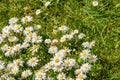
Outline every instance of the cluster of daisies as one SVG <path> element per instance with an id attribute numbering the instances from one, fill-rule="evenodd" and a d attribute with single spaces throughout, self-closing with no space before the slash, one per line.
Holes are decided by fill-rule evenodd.
<path id="1" fill-rule="evenodd" d="M 33 80 L 31 79 L 38 80 L 83 80 L 87 78 L 87 74 L 92 68 L 92 64 L 96 62 L 97 58 L 97 56 L 93 54 L 92 54 L 91 50 L 94 45 L 95 45 L 95 41 L 87 42 L 89 41 L 83 42 L 85 40 L 86 36 L 84 33 L 79 33 L 79 30 L 75 29 L 76 30 L 71 30 L 68 26 L 64 25 L 60 26 L 56 29 L 53 29 L 53 30 L 52 34 L 57 35 L 57 32 L 59 32 L 64 35 L 61 36 L 61 37 L 53 39 L 50 39 L 49 37 L 45 39 L 43 36 L 40 35 L 39 36 L 37 31 L 38 31 L 42 28 L 41 25 L 37 24 L 34 24 L 34 26 L 26 26 L 28 23 L 33 21 L 33 17 L 31 16 L 26 16 L 21 19 L 21 20 L 16 17 L 9 19 L 9 25 L 8 25 L 4 27 L 3 28 L 0 35 L 0 48 L 3 53 L 0 54 L 0 80 L 26 80 Z M 48 55 L 52 55 L 54 57 L 50 58 L 49 62 L 43 64 L 46 64 L 42 66 L 41 66 L 42 60 L 39 58 L 41 50 L 40 47 L 42 47 L 41 44 L 47 45 L 48 46 L 47 53 Z M 80 47 L 80 45 L 74 43 L 76 43 L 76 42 L 82 42 L 81 47 L 82 49 L 82 51 L 79 47 L 78 49 L 69 47 L 69 45 Z M 42 12 L 39 10 L 38 10 L 36 11 L 36 15 L 37 15 Z M 50 6 L 50 2 L 46 2 L 45 5 L 46 8 L 49 4 Z M 82 63 L 78 62 L 78 58 L 79 59 L 83 62 Z M 69 76 L 72 72 L 73 76 Z M 75 42 L 71 44 L 72 41 L 76 41 Z M 45 56 L 44 56 L 44 52 L 42 57 L 47 57 Z M 25 55 L 25 57 L 21 56 L 24 55 Z M 46 33 L 43 33 L 46 35 L 47 31 Z"/>

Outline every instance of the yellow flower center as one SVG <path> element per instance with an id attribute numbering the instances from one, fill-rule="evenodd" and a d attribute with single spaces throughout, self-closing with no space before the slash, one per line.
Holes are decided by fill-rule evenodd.
<path id="1" fill-rule="evenodd" d="M 12 27 L 11 25 L 12 29 L 16 26 L 12 25 Z"/>
<path id="2" fill-rule="evenodd" d="M 33 49 L 37 49 L 38 47 L 39 46 L 35 45 L 34 44 Z"/>
<path id="3" fill-rule="evenodd" d="M 19 65 L 21 63 L 18 61 L 17 60 L 16 65 Z"/>
<path id="4" fill-rule="evenodd" d="M 57 34 L 57 30 L 53 30 L 52 34 Z"/>
<path id="5" fill-rule="evenodd" d="M 31 58 L 30 63 L 34 63 L 35 61 L 36 60 L 32 59 Z"/>
<path id="6" fill-rule="evenodd" d="M 49 62 L 48 67 L 52 67 L 52 66 Z"/>
<path id="7" fill-rule="evenodd" d="M 28 71 L 25 71 L 25 74 L 28 75 L 29 74 Z"/>
<path id="8" fill-rule="evenodd" d="M 62 75 L 60 75 L 59 78 L 62 79 L 65 77 Z"/>
<path id="9" fill-rule="evenodd" d="M 35 37 L 35 41 L 39 40 L 39 38 L 37 37 Z"/>
<path id="10" fill-rule="evenodd" d="M 61 55 L 62 54 L 58 53 L 57 56 L 60 57 Z"/>
<path id="11" fill-rule="evenodd" d="M 66 51 L 64 52 L 68 52 L 68 48 L 63 49 Z"/>
<path id="12" fill-rule="evenodd" d="M 6 45 L 2 47 L 5 49 L 8 47 Z"/>
<path id="13" fill-rule="evenodd" d="M 88 66 L 84 66 L 84 69 L 88 69 Z"/>
<path id="14" fill-rule="evenodd" d="M 29 41 L 29 38 L 27 37 L 24 39 L 27 41 Z"/>
<path id="15" fill-rule="evenodd" d="M 81 72 L 81 70 L 77 70 L 77 73 L 80 74 Z"/>
<path id="16" fill-rule="evenodd" d="M 14 22 L 16 20 L 13 19 L 10 21 Z"/>
<path id="17" fill-rule="evenodd" d="M 23 19 L 26 21 L 28 21 L 28 18 L 26 17 Z"/>
<path id="18" fill-rule="evenodd" d="M 29 37 L 32 37 L 34 35 L 31 33 L 29 33 Z"/>
<path id="19" fill-rule="evenodd" d="M 79 79 L 83 79 L 83 75 L 79 74 L 78 77 Z"/>
<path id="20" fill-rule="evenodd" d="M 17 73 L 17 70 L 15 69 L 14 68 L 13 73 Z"/>
<path id="21" fill-rule="evenodd" d="M 61 25 L 61 29 L 64 29 L 66 27 L 62 26 Z"/>
<path id="22" fill-rule="evenodd" d="M 11 78 L 6 79 L 9 80 L 14 80 L 14 79 L 10 77 Z"/>
<path id="23" fill-rule="evenodd" d="M 20 28 L 20 26 L 18 26 L 17 25 L 16 30 L 19 30 Z"/>
<path id="24" fill-rule="evenodd" d="M 10 73 L 12 71 L 10 70 L 12 69 L 8 68 L 7 67 L 6 72 Z"/>
<path id="25" fill-rule="evenodd" d="M 71 63 L 68 61 L 66 61 L 65 64 L 68 65 Z"/>
<path id="26" fill-rule="evenodd" d="M 84 51 L 82 54 L 83 57 L 86 57 L 87 55 L 86 51 L 85 53 Z"/>
<path id="27" fill-rule="evenodd" d="M 94 60 L 96 59 L 92 56 L 91 55 L 90 60 Z"/>
<path id="28" fill-rule="evenodd" d="M 10 47 L 9 50 L 12 51 L 13 49 L 13 47 Z"/>
<path id="29" fill-rule="evenodd" d="M 42 74 L 40 72 L 38 75 L 38 78 L 42 78 Z"/>
<path id="30" fill-rule="evenodd" d="M 59 61 L 59 59 L 55 59 L 55 62 L 58 63 Z"/>
<path id="31" fill-rule="evenodd" d="M 12 37 L 11 36 L 10 41 L 14 41 L 15 39 L 16 38 Z"/>
<path id="32" fill-rule="evenodd" d="M 61 40 L 65 40 L 65 37 L 62 37 Z"/>
<path id="33" fill-rule="evenodd" d="M 4 32 L 2 33 L 6 35 L 7 33 L 8 32 Z"/>
<path id="34" fill-rule="evenodd" d="M 27 30 L 25 31 L 30 32 L 30 29 L 28 28 L 25 29 Z"/>
<path id="35" fill-rule="evenodd" d="M 60 69 L 62 67 L 60 66 L 56 66 L 57 69 Z"/>
<path id="36" fill-rule="evenodd" d="M 94 1 L 93 4 L 96 5 L 97 3 L 97 1 Z"/>
<path id="37" fill-rule="evenodd" d="M 52 48 L 51 51 L 54 52 L 55 52 L 54 48 Z"/>
<path id="38" fill-rule="evenodd" d="M 19 46 L 16 46 L 16 49 L 19 49 Z"/>

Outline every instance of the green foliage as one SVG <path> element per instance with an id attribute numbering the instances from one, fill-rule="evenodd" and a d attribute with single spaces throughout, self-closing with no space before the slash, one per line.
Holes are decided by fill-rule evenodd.
<path id="1" fill-rule="evenodd" d="M 44 27 L 43 30 L 37 32 L 43 35 L 41 36 L 52 38 L 57 38 L 61 36 L 61 33 L 57 33 L 60 35 L 58 36 L 51 37 L 51 33 L 52 29 L 56 29 L 57 27 L 55 26 L 59 26 L 63 24 L 64 24 L 68 26 L 72 29 L 77 29 L 81 32 L 85 33 L 85 34 L 90 37 L 86 38 L 90 41 L 94 39 L 96 42 L 96 44 L 92 52 L 93 53 L 97 55 L 99 59 L 92 69 L 92 71 L 88 73 L 91 76 L 88 76 L 87 80 L 120 80 L 120 0 L 97 0 L 99 1 L 99 5 L 95 7 L 93 6 L 92 5 L 92 0 L 51 0 L 51 5 L 46 8 L 43 7 L 45 1 L 43 0 L 0 0 L 0 29 L 6 25 L 8 24 L 8 19 L 10 19 L 12 17 L 16 17 L 21 18 L 25 15 L 30 15 L 34 17 L 35 17 L 35 19 L 33 23 L 38 23 L 42 25 Z M 40 8 L 43 12 L 38 16 L 35 15 L 35 11 Z M 43 65 L 46 63 L 46 60 L 49 61 L 49 58 L 48 60 L 43 58 L 43 63 L 40 64 Z M 48 36 L 44 35 L 44 32 L 48 32 L 47 35 Z M 78 62 L 81 62 L 80 58 L 79 60 L 78 58 Z M 47 47 L 44 45 L 42 45 L 42 47 Z M 32 24 L 31 22 L 29 25 Z M 26 56 L 22 56 L 25 57 L 26 59 Z M 72 71 L 71 74 L 69 75 L 72 75 Z M 42 53 L 41 56 L 43 55 Z"/>

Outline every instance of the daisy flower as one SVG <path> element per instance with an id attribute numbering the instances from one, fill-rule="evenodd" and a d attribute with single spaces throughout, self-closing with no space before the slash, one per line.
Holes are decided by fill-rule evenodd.
<path id="1" fill-rule="evenodd" d="M 12 69 L 16 66 L 18 66 L 13 63 L 10 63 L 6 65 L 8 66 L 5 68 L 5 72 L 8 74 L 11 74 L 12 73 Z"/>
<path id="2" fill-rule="evenodd" d="M 19 70 L 18 66 L 15 66 L 11 69 L 12 73 L 12 74 L 16 75 L 19 71 Z"/>
<path id="3" fill-rule="evenodd" d="M 18 41 L 18 38 L 16 36 L 12 36 L 8 38 L 9 42 L 14 42 Z"/>
<path id="4" fill-rule="evenodd" d="M 73 30 L 71 33 L 71 35 L 74 35 L 79 33 L 79 30 L 75 29 L 77 30 Z"/>
<path id="5" fill-rule="evenodd" d="M 90 56 L 89 52 L 91 51 L 87 49 L 86 49 L 84 50 L 80 53 L 80 58 L 84 60 L 85 60 Z"/>
<path id="6" fill-rule="evenodd" d="M 50 62 L 46 64 L 45 67 L 45 68 L 50 69 L 52 69 L 53 66 L 51 62 Z"/>
<path id="7" fill-rule="evenodd" d="M 35 80 L 45 80 L 46 76 L 46 73 L 39 71 L 35 74 Z"/>
<path id="8" fill-rule="evenodd" d="M 2 36 L 1 34 L 0 39 L 0 45 L 4 40 Z"/>
<path id="9" fill-rule="evenodd" d="M 42 42 L 42 36 L 36 36 L 32 37 L 32 43 L 38 43 Z"/>
<path id="10" fill-rule="evenodd" d="M 74 66 L 76 62 L 75 59 L 68 58 L 64 60 L 64 65 L 65 67 L 69 67 L 70 68 Z"/>
<path id="11" fill-rule="evenodd" d="M 43 66 L 39 69 L 43 72 L 46 72 L 50 70 L 44 66 Z"/>
<path id="12" fill-rule="evenodd" d="M 47 7 L 49 6 L 51 2 L 50 1 L 46 1 L 48 2 L 45 2 L 44 6 Z"/>
<path id="13" fill-rule="evenodd" d="M 54 57 L 52 61 L 52 64 L 55 65 L 60 65 L 62 62 L 62 58 L 58 57 Z"/>
<path id="14" fill-rule="evenodd" d="M 45 43 L 50 44 L 51 42 L 51 40 L 49 39 L 45 39 Z"/>
<path id="15" fill-rule="evenodd" d="M 7 56 L 14 55 L 14 51 L 15 53 L 14 48 L 15 47 L 9 47 L 7 51 L 7 52 L 4 53 L 6 57 Z"/>
<path id="16" fill-rule="evenodd" d="M 8 49 L 8 45 L 6 44 L 4 44 L 1 48 L 2 51 L 7 51 Z"/>
<path id="17" fill-rule="evenodd" d="M 19 52 L 21 48 L 21 44 L 16 44 L 14 47 L 14 51 L 17 52 Z"/>
<path id="18" fill-rule="evenodd" d="M 11 31 L 15 29 L 15 25 L 17 24 L 11 24 L 10 23 L 9 28 Z"/>
<path id="19" fill-rule="evenodd" d="M 62 72 L 63 68 L 64 69 L 63 65 L 59 64 L 55 64 L 57 65 L 54 65 L 52 69 L 55 71 L 53 72 Z"/>
<path id="20" fill-rule="evenodd" d="M 5 80 L 8 76 L 8 75 L 9 74 L 5 73 L 0 76 L 1 80 Z"/>
<path id="21" fill-rule="evenodd" d="M 22 31 L 24 29 L 20 26 L 22 25 L 15 24 L 14 26 L 14 30 L 13 28 L 14 32 L 18 33 Z"/>
<path id="22" fill-rule="evenodd" d="M 53 29 L 52 34 L 56 35 L 58 31 L 58 30 Z"/>
<path id="23" fill-rule="evenodd" d="M 4 62 L 0 60 L 0 70 L 4 69 L 5 67 L 5 63 Z"/>
<path id="24" fill-rule="evenodd" d="M 83 42 L 82 45 L 85 49 L 86 48 L 89 46 L 89 42 Z"/>
<path id="25" fill-rule="evenodd" d="M 10 31 L 12 29 L 8 26 L 4 26 L 6 27 L 2 28 L 2 31 Z"/>
<path id="26" fill-rule="evenodd" d="M 95 46 L 95 41 L 93 40 L 94 41 L 90 42 L 88 47 L 91 48 L 94 46 Z"/>
<path id="27" fill-rule="evenodd" d="M 31 32 L 33 31 L 33 27 L 26 27 L 24 31 L 25 36 L 26 35 Z"/>
<path id="28" fill-rule="evenodd" d="M 21 75 L 22 78 L 26 78 L 31 75 L 32 75 L 32 71 L 30 70 L 24 70 Z"/>
<path id="29" fill-rule="evenodd" d="M 67 34 L 67 39 L 70 40 L 74 37 L 72 36 L 74 35 L 70 34 L 68 36 Z"/>
<path id="30" fill-rule="evenodd" d="M 24 17 L 23 17 L 21 21 L 23 22 L 21 23 L 24 23 L 32 21 L 33 17 L 31 16 L 26 16 Z"/>
<path id="31" fill-rule="evenodd" d="M 65 47 L 64 50 L 64 52 L 69 53 L 73 50 L 70 49 Z"/>
<path id="32" fill-rule="evenodd" d="M 30 46 L 30 44 L 26 42 L 23 42 L 23 43 L 21 47 L 22 48 L 26 48 Z"/>
<path id="33" fill-rule="evenodd" d="M 76 69 L 75 72 L 75 74 L 81 74 L 82 72 L 82 70 L 80 69 Z"/>
<path id="34" fill-rule="evenodd" d="M 87 36 L 83 33 L 81 33 L 78 35 L 78 39 L 82 39 L 83 38 Z"/>
<path id="35" fill-rule="evenodd" d="M 92 69 L 91 68 L 92 65 L 88 63 L 84 63 L 86 64 L 82 64 L 81 69 L 82 71 L 86 73 L 87 72 Z"/>
<path id="36" fill-rule="evenodd" d="M 55 54 L 55 58 L 56 57 L 64 58 L 66 56 L 66 52 L 65 54 L 64 50 L 60 50 Z"/>
<path id="37" fill-rule="evenodd" d="M 53 39 L 52 42 L 53 43 L 58 43 L 58 40 L 57 39 Z"/>
<path id="38" fill-rule="evenodd" d="M 98 0 L 97 2 L 96 0 L 92 2 L 93 7 L 94 6 L 98 6 Z"/>
<path id="39" fill-rule="evenodd" d="M 73 78 L 69 77 L 68 76 L 66 80 L 75 80 Z"/>
<path id="40" fill-rule="evenodd" d="M 97 60 L 97 56 L 95 55 L 90 55 L 89 59 L 91 61 L 89 62 L 94 62 L 94 64 Z"/>
<path id="41" fill-rule="evenodd" d="M 7 73 L 3 73 L 0 77 L 1 80 L 5 80 L 8 76 L 8 74 Z"/>
<path id="42" fill-rule="evenodd" d="M 39 9 L 37 9 L 35 13 L 37 15 L 39 15 L 42 11 Z"/>
<path id="43" fill-rule="evenodd" d="M 9 77 L 5 80 L 16 80 L 16 79 L 12 77 Z"/>
<path id="44" fill-rule="evenodd" d="M 40 45 L 36 45 L 34 44 L 31 49 L 32 51 L 32 53 L 37 52 L 38 52 L 39 46 Z"/>
<path id="45" fill-rule="evenodd" d="M 23 66 L 23 61 L 21 59 L 17 59 L 12 62 L 17 66 Z"/>
<path id="46" fill-rule="evenodd" d="M 54 54 L 55 53 L 59 50 L 58 49 L 56 46 L 50 46 L 49 50 L 48 48 L 48 53 Z"/>
<path id="47" fill-rule="evenodd" d="M 78 77 L 77 75 L 76 80 L 82 80 L 86 79 L 87 76 L 86 75 L 81 73 L 82 74 L 78 74 Z"/>
<path id="48" fill-rule="evenodd" d="M 27 38 L 28 37 L 32 38 L 33 36 L 37 36 L 35 35 L 31 32 L 27 34 Z"/>
<path id="49" fill-rule="evenodd" d="M 60 39 L 60 42 L 64 42 L 68 39 L 67 38 L 66 36 L 62 36 Z"/>
<path id="50" fill-rule="evenodd" d="M 18 20 L 18 18 L 14 17 L 9 19 L 9 24 L 15 24 Z"/>
<path id="51" fill-rule="evenodd" d="M 68 29 L 68 27 L 64 25 L 63 25 L 57 29 L 60 31 L 66 32 Z"/>
<path id="52" fill-rule="evenodd" d="M 31 42 L 31 37 L 27 36 L 27 38 L 26 36 L 24 40 L 27 44 L 27 42 Z"/>
<path id="53" fill-rule="evenodd" d="M 7 63 L 7 68 L 12 68 L 16 66 L 14 63 L 9 63 L 8 65 Z"/>
<path id="54" fill-rule="evenodd" d="M 66 79 L 66 75 L 63 73 L 59 73 L 57 77 L 58 80 L 65 80 Z"/>
<path id="55" fill-rule="evenodd" d="M 1 40 L 3 36 L 3 38 L 6 38 L 8 35 L 9 37 L 10 31 L 8 30 L 2 30 L 2 35 Z"/>
<path id="56" fill-rule="evenodd" d="M 33 57 L 27 61 L 28 66 L 35 67 L 38 63 L 38 59 L 35 57 Z"/>
<path id="57" fill-rule="evenodd" d="M 36 30 L 41 29 L 42 26 L 40 25 L 35 25 L 34 28 Z"/>
<path id="58" fill-rule="evenodd" d="M 11 74 L 11 68 L 7 67 L 6 69 L 5 67 L 5 71 L 7 74 Z"/>

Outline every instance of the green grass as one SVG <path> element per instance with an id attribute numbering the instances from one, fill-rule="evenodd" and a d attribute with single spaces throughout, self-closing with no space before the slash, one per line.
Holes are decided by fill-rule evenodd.
<path id="1" fill-rule="evenodd" d="M 0 0 L 0 29 L 6 25 L 8 24 L 8 19 L 12 17 L 16 17 L 21 18 L 26 15 L 31 15 L 37 19 L 33 22 L 41 24 L 45 31 L 48 32 L 48 36 L 51 35 L 50 29 L 51 30 L 53 29 L 51 28 L 56 28 L 56 26 L 62 25 L 64 24 L 68 26 L 72 29 L 79 29 L 79 31 L 85 33 L 88 37 L 89 35 L 88 39 L 89 41 L 94 40 L 96 41 L 96 44 L 92 52 L 98 56 L 98 60 L 92 70 L 89 74 L 87 80 L 120 80 L 120 0 L 97 0 L 99 1 L 99 5 L 97 7 L 93 7 L 91 3 L 92 3 L 92 0 L 50 0 L 51 2 L 50 6 L 46 9 L 45 10 L 43 6 L 44 0 Z M 35 13 L 36 9 L 41 9 L 44 11 L 38 16 L 36 16 Z M 43 34 L 44 32 L 40 33 Z M 25 9 L 26 7 L 26 11 Z"/>

